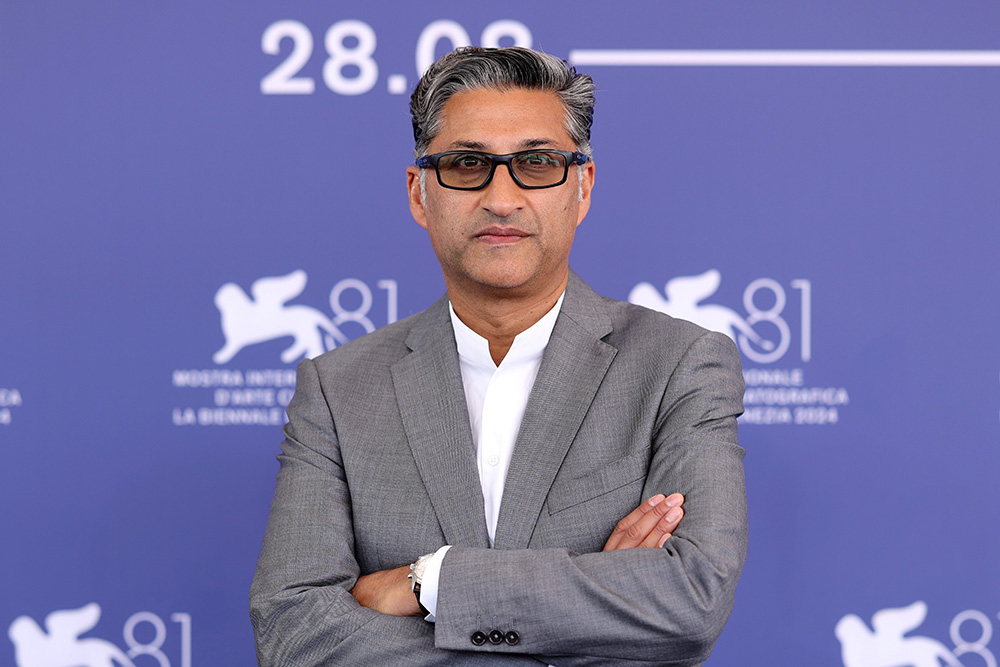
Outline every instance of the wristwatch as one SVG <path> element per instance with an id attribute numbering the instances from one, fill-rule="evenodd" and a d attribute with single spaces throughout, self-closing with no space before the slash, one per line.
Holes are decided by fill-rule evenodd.
<path id="1" fill-rule="evenodd" d="M 434 553 L 430 553 L 419 557 L 415 562 L 410 565 L 410 572 L 407 576 L 411 581 L 411 588 L 416 598 L 419 607 L 425 616 L 431 614 L 420 601 L 420 594 L 422 581 L 427 565 Z"/>

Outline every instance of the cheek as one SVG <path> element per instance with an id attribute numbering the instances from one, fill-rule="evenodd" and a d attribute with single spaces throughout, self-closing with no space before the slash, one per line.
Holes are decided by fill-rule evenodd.
<path id="1" fill-rule="evenodd" d="M 425 208 L 428 221 L 431 227 L 446 233 L 450 230 L 459 230 L 462 226 L 462 222 L 468 220 L 477 207 L 477 202 L 474 197 L 467 196 L 471 193 L 464 193 L 438 188 L 427 193 Z M 466 196 L 453 196 L 457 194 Z"/>
<path id="2" fill-rule="evenodd" d="M 575 225 L 579 204 L 576 194 L 576 189 L 575 187 L 564 192 L 560 191 L 558 196 L 549 200 L 536 211 L 542 220 L 548 219 L 553 223 L 561 226 L 567 221 L 571 222 Z"/>
<path id="3" fill-rule="evenodd" d="M 455 221 L 436 217 L 428 228 L 430 242 L 435 253 L 442 260 L 446 258 L 455 256 L 461 252 L 462 246 L 461 240 L 463 236 L 457 231 Z"/>

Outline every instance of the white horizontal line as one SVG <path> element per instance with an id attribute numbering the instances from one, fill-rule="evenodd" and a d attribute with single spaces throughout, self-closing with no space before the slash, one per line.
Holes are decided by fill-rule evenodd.
<path id="1" fill-rule="evenodd" d="M 570 50 L 569 61 L 571 65 L 594 66 L 606 65 L 617 66 L 959 66 L 1000 66 L 1000 51 L 913 50 L 670 50 Z"/>

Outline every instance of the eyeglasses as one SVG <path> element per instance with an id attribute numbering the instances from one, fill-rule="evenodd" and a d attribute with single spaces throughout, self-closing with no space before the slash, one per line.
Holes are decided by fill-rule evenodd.
<path id="1" fill-rule="evenodd" d="M 515 183 L 524 189 L 539 189 L 559 186 L 566 182 L 570 164 L 583 165 L 591 158 L 583 153 L 554 150 L 526 150 L 504 155 L 497 155 L 473 151 L 452 151 L 424 156 L 416 160 L 416 166 L 422 168 L 434 167 L 439 184 L 446 188 L 458 190 L 476 190 L 484 188 L 493 178 L 497 165 L 506 165 Z"/>

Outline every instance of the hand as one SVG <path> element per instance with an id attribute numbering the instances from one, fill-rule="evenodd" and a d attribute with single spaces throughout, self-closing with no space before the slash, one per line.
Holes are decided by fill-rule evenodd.
<path id="1" fill-rule="evenodd" d="M 396 616 L 422 616 L 423 614 L 412 591 L 409 577 L 409 565 L 393 569 L 380 571 L 360 576 L 350 592 L 361 605 L 381 613 Z"/>
<path id="2" fill-rule="evenodd" d="M 682 505 L 685 499 L 681 494 L 675 493 L 665 497 L 659 493 L 644 502 L 620 521 L 618 523 L 606 542 L 603 551 L 641 547 L 650 548 L 661 547 L 672 534 L 679 524 L 683 516 Z"/>

